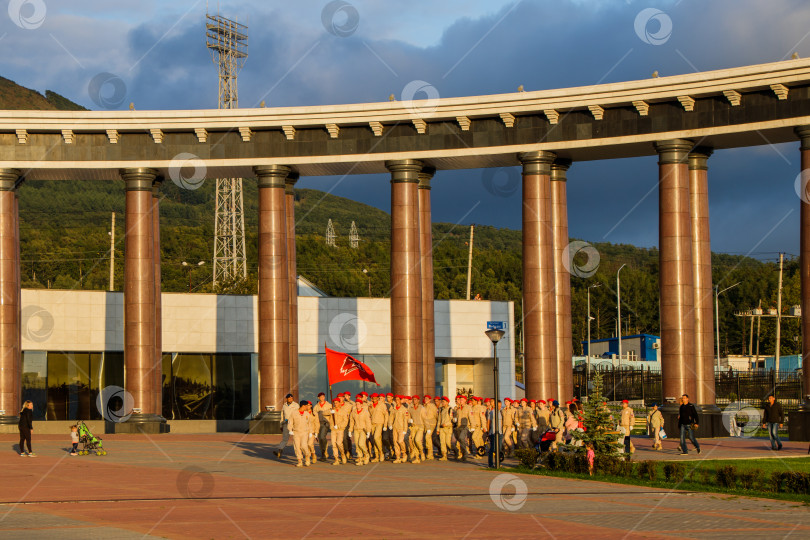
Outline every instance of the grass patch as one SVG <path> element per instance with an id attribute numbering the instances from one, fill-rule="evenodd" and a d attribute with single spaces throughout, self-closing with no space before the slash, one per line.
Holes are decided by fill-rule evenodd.
<path id="1" fill-rule="evenodd" d="M 799 502 L 809 506 L 808 488 L 810 484 L 810 458 L 790 458 L 785 460 L 773 459 L 675 461 L 656 461 L 628 462 L 624 468 L 605 473 L 595 472 L 594 476 L 568 470 L 552 470 L 546 467 L 534 469 L 519 465 L 514 471 L 523 473 L 565 478 L 574 478 L 658 488 L 706 492 L 738 496 L 758 497 Z M 552 459 L 552 466 L 556 464 Z"/>

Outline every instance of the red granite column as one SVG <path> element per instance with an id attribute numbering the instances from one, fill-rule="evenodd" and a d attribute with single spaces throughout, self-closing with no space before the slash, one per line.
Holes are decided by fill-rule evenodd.
<path id="1" fill-rule="evenodd" d="M 691 222 L 687 155 L 694 145 L 688 140 L 673 140 L 654 144 L 659 155 L 659 228 L 661 357 L 663 394 L 664 398 L 676 398 L 686 392 L 694 402 L 696 385 L 695 356 L 695 328 Z"/>
<path id="2" fill-rule="evenodd" d="M 415 160 L 386 161 L 386 166 L 391 173 L 391 302 L 391 367 L 393 393 L 411 395 L 422 391 L 422 318 L 421 277 L 418 194 L 419 173 L 424 169 L 422 162 Z"/>
<path id="3" fill-rule="evenodd" d="M 426 167 L 419 174 L 418 194 L 419 202 L 419 218 L 421 262 L 422 328 L 422 383 L 422 395 L 435 395 L 435 340 L 433 261 L 431 199 L 431 190 L 430 181 L 435 173 L 435 169 Z"/>
<path id="4" fill-rule="evenodd" d="M 702 406 L 715 404 L 715 369 L 714 346 L 714 316 L 710 236 L 707 161 L 713 149 L 700 147 L 693 150 L 688 157 L 690 185 L 690 204 L 692 236 L 692 260 L 694 287 L 695 355 L 695 393 L 694 402 Z"/>
<path id="5" fill-rule="evenodd" d="M 153 369 L 154 385 L 153 389 L 155 401 L 155 414 L 162 416 L 163 403 L 162 396 L 163 383 L 162 362 L 162 337 L 161 260 L 160 233 L 159 190 L 163 178 L 159 178 L 153 183 L 152 192 L 153 242 L 155 285 L 155 357 Z"/>
<path id="6" fill-rule="evenodd" d="M 289 271 L 288 275 L 289 285 L 289 353 L 290 391 L 298 401 L 299 372 L 298 367 L 298 316 L 297 301 L 298 295 L 295 223 L 295 203 L 294 186 L 299 177 L 298 173 L 292 173 L 286 178 L 285 191 L 287 234 L 287 260 Z"/>
<path id="7" fill-rule="evenodd" d="M 524 309 L 523 314 L 524 342 L 525 394 L 531 398 L 544 399 L 557 393 L 557 364 L 555 300 L 554 254 L 552 236 L 552 205 L 550 181 L 551 165 L 556 156 L 552 152 L 539 151 L 520 154 L 519 158 L 523 166 L 523 211 L 522 215 L 523 243 L 523 285 Z"/>
<path id="8" fill-rule="evenodd" d="M 125 389 L 132 395 L 134 412 L 126 422 L 116 424 L 116 431 L 153 433 L 166 431 L 165 419 L 159 416 L 156 409 L 154 368 L 156 344 L 155 278 L 153 204 L 152 187 L 158 173 L 155 169 L 132 168 L 120 171 L 125 184 L 125 256 L 124 311 L 124 347 Z"/>
<path id="9" fill-rule="evenodd" d="M 263 166 L 253 168 L 257 176 L 259 191 L 259 236 L 258 256 L 259 262 L 258 309 L 259 343 L 258 347 L 259 381 L 259 402 L 260 412 L 267 406 L 274 406 L 279 410 L 286 394 L 290 391 L 289 370 L 289 292 L 289 279 L 285 184 L 291 168 L 284 166 Z"/>
<path id="10" fill-rule="evenodd" d="M 4 431 L 15 430 L 21 405 L 21 374 L 20 337 L 19 270 L 17 205 L 15 190 L 21 173 L 16 169 L 0 169 L 0 301 L 0 377 L 0 424 L 0 430 Z"/>
<path id="11" fill-rule="evenodd" d="M 810 126 L 804 126 L 796 129 L 796 133 L 801 141 L 801 174 L 800 197 L 800 262 L 801 302 L 802 316 L 801 320 L 802 336 L 802 366 L 804 397 L 804 411 L 810 411 Z M 810 418 L 805 418 L 806 429 L 810 430 Z M 805 431 L 804 436 L 808 436 L 810 431 Z M 793 432 L 791 428 L 791 441 Z"/>
<path id="12" fill-rule="evenodd" d="M 553 241 L 555 284 L 555 319 L 557 362 L 557 397 L 560 402 L 571 400 L 573 396 L 573 364 L 572 360 L 573 348 L 572 344 L 570 275 L 567 248 L 569 241 L 567 207 L 567 192 L 566 173 L 572 162 L 568 159 L 556 159 L 551 167 L 551 182 Z"/>

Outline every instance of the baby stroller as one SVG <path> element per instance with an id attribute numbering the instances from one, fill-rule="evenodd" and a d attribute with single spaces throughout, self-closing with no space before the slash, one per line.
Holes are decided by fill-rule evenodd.
<path id="1" fill-rule="evenodd" d="M 81 455 L 89 455 L 92 451 L 96 455 L 106 455 L 106 451 L 103 448 L 102 439 L 93 435 L 84 422 L 80 420 L 77 424 L 79 438 L 79 442 L 82 443 L 82 449 L 77 452 Z"/>
<path id="2" fill-rule="evenodd" d="M 548 452 L 552 443 L 553 443 L 556 437 L 556 431 L 549 429 L 541 437 L 539 443 L 539 448 L 540 452 Z"/>

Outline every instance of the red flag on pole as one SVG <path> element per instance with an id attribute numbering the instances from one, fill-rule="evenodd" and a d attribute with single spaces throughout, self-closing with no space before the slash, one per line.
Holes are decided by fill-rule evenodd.
<path id="1" fill-rule="evenodd" d="M 370 382 L 378 384 L 372 370 L 365 364 L 359 361 L 350 355 L 329 349 L 325 347 L 328 374 L 330 386 L 339 382 L 350 380 L 358 380 Z"/>

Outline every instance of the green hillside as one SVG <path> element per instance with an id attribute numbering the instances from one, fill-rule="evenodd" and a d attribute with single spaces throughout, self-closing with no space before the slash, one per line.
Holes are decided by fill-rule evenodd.
<path id="1" fill-rule="evenodd" d="M 24 287 L 105 290 L 109 287 L 110 219 L 116 212 L 115 289 L 122 290 L 123 268 L 124 193 L 121 181 L 26 182 L 20 189 L 21 270 Z M 351 200 L 308 189 L 296 190 L 297 263 L 299 273 L 332 296 L 387 296 L 389 290 L 390 214 Z M 587 287 L 600 282 L 600 287 L 591 289 L 592 339 L 610 337 L 616 330 L 616 272 L 622 264 L 622 319 L 623 333 L 659 333 L 658 282 L 658 250 L 605 243 L 593 243 L 600 260 L 594 275 L 587 278 L 571 277 L 574 352 L 579 354 L 587 334 Z M 168 179 L 160 190 L 162 287 L 166 292 L 211 292 L 214 208 L 214 180 L 205 181 L 198 190 L 181 189 Z M 721 350 L 739 354 L 747 350 L 750 337 L 749 319 L 734 316 L 734 311 L 755 307 L 761 298 L 764 308 L 776 306 L 777 265 L 744 257 L 715 254 L 713 260 L 714 281 L 723 287 L 742 282 L 720 297 Z M 472 296 L 479 294 L 484 300 L 514 300 L 519 348 L 522 286 L 521 231 L 478 225 L 475 229 L 472 275 Z M 469 227 L 437 222 L 433 226 L 434 256 L 434 292 L 437 299 L 458 299 L 466 297 Z M 48 91 L 45 96 L 0 78 L 0 107 L 77 109 L 78 105 Z M 254 179 L 244 180 L 246 240 L 250 279 L 232 292 L 256 292 L 257 256 L 257 188 Z M 786 262 L 782 309 L 799 303 L 800 284 L 797 260 Z M 798 319 L 785 319 L 782 326 L 782 355 L 800 352 Z M 774 319 L 762 319 L 760 350 L 766 355 L 774 352 Z M 326 246 L 325 233 L 329 218 L 337 231 L 337 247 Z M 349 231 L 353 220 L 359 232 L 358 248 L 350 247 Z M 574 262 L 580 268 L 588 263 L 586 255 L 578 255 Z"/>

